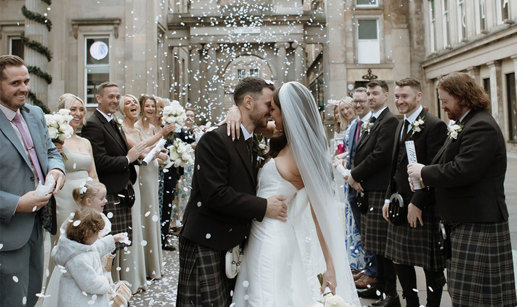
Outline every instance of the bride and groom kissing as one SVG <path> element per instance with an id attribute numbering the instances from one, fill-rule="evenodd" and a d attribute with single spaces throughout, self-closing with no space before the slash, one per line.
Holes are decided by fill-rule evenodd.
<path id="1" fill-rule="evenodd" d="M 234 91 L 234 100 L 241 116 L 240 133 L 242 137 L 235 139 L 230 136 L 225 125 L 205 134 L 197 144 L 191 195 L 185 211 L 179 245 L 180 265 L 177 306 L 280 306 L 310 306 L 314 298 L 314 290 L 320 291 L 315 269 L 324 272 L 321 289 L 328 287 L 350 304 L 359 305 L 354 283 L 346 258 L 344 230 L 332 188 L 332 168 L 323 126 L 314 99 L 308 89 L 298 82 L 287 82 L 276 92 L 272 83 L 258 78 L 246 78 L 239 82 Z M 253 147 L 253 132 L 260 129 L 266 136 L 272 136 L 270 157 L 259 173 L 256 166 L 257 154 Z M 245 244 L 244 255 L 237 279 L 228 279 L 225 273 L 225 253 L 236 246 Z M 276 125 L 267 125 L 271 115 Z M 319 246 L 317 253 L 312 250 L 314 246 Z"/>

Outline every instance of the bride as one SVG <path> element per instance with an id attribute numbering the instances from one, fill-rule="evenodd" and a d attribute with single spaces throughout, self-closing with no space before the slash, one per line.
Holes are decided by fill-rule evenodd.
<path id="1" fill-rule="evenodd" d="M 319 292 L 328 287 L 348 303 L 360 306 L 355 287 L 346 256 L 343 228 L 332 183 L 332 168 L 323 126 L 314 100 L 308 89 L 298 82 L 288 82 L 275 92 L 271 109 L 271 114 L 275 122 L 277 131 L 283 131 L 282 135 L 271 140 L 271 158 L 258 173 L 258 196 L 267 198 L 272 195 L 285 195 L 288 206 L 288 222 L 266 218 L 261 222 L 253 221 L 241 268 L 236 283 L 232 306 L 308 306 L 320 296 Z M 321 288 L 316 275 L 324 271 Z"/>

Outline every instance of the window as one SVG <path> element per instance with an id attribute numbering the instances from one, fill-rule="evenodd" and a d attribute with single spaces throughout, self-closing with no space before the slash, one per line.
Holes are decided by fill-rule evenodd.
<path id="1" fill-rule="evenodd" d="M 259 77 L 259 69 L 257 68 L 253 68 L 248 71 L 245 69 L 237 69 L 237 76 L 239 81 L 240 81 L 247 77 Z"/>
<path id="2" fill-rule="evenodd" d="M 9 39 L 9 54 L 18 56 L 22 58 L 23 60 L 24 56 L 24 46 L 22 41 L 21 38 L 17 37 L 12 37 L 10 38 Z"/>
<path id="3" fill-rule="evenodd" d="M 85 94 L 86 100 L 88 105 L 94 105 L 97 103 L 95 98 L 96 92 L 96 87 L 101 83 L 110 79 L 109 72 L 110 65 L 109 56 L 109 37 L 87 37 L 85 40 Z"/>
<path id="4" fill-rule="evenodd" d="M 510 12 L 509 7 L 509 0 L 497 0 L 497 16 L 498 22 L 499 24 L 504 22 L 508 20 L 510 15 L 509 12 Z"/>
<path id="5" fill-rule="evenodd" d="M 487 29 L 486 12 L 486 1 L 484 0 L 479 0 L 479 27 L 480 27 L 479 31 L 480 33 L 484 33 Z"/>
<path id="6" fill-rule="evenodd" d="M 357 7 L 377 7 L 378 5 L 378 0 L 356 0 L 356 3 Z"/>
<path id="7" fill-rule="evenodd" d="M 489 97 L 490 99 L 491 95 L 490 78 L 484 78 L 483 81 L 483 87 L 485 91 Z"/>
<path id="8" fill-rule="evenodd" d="M 458 30 L 458 41 L 462 41 L 466 39 L 466 29 L 465 8 L 465 0 L 457 0 L 457 4 L 458 8 L 457 12 Z"/>
<path id="9" fill-rule="evenodd" d="M 378 19 L 363 19 L 358 21 L 358 46 L 357 55 L 358 63 L 362 64 L 373 63 L 373 64 L 380 63 L 380 47 L 378 31 Z"/>
<path id="10" fill-rule="evenodd" d="M 313 80 L 309 86 L 309 88 L 318 106 L 318 109 L 321 113 L 325 108 L 324 96 L 325 86 L 323 78 L 323 74 L 321 74 L 314 80 Z"/>
<path id="11" fill-rule="evenodd" d="M 250 69 L 249 72 L 250 77 L 258 77 L 259 75 L 259 69 L 255 69 L 257 68 L 253 69 Z"/>
<path id="12" fill-rule="evenodd" d="M 508 105 L 509 127 L 509 140 L 513 141 L 517 141 L 517 99 L 515 77 L 515 73 L 506 74 L 507 96 Z"/>
<path id="13" fill-rule="evenodd" d="M 430 47 L 429 45 L 431 52 L 437 51 L 436 50 L 436 35 L 435 31 L 436 27 L 436 23 L 435 14 L 436 14 L 435 9 L 435 0 L 431 0 L 428 2 L 429 6 L 429 11 L 430 29 L 429 27 L 430 35 Z"/>
<path id="14" fill-rule="evenodd" d="M 449 46 L 450 42 L 449 23 L 449 11 L 448 0 L 442 0 L 442 9 L 443 17 L 442 22 L 443 22 L 442 26 L 443 36 L 443 44 L 444 48 L 448 46 Z"/>

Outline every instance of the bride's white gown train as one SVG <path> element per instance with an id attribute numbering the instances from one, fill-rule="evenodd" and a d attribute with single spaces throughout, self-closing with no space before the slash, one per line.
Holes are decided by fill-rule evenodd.
<path id="1" fill-rule="evenodd" d="M 282 195 L 286 197 L 286 203 L 288 207 L 288 222 L 283 222 L 265 217 L 262 222 L 253 221 L 248 241 L 244 253 L 244 260 L 240 268 L 235 287 L 232 306 L 238 307 L 245 306 L 255 306 L 260 307 L 273 306 L 292 307 L 309 306 L 317 299 L 321 298 L 317 274 L 325 272 L 325 264 L 322 252 L 316 235 L 315 226 L 310 213 L 310 209 L 305 188 L 298 190 L 278 173 L 274 159 L 270 159 L 260 171 L 258 177 L 258 188 L 257 195 L 264 198 L 276 195 Z"/>

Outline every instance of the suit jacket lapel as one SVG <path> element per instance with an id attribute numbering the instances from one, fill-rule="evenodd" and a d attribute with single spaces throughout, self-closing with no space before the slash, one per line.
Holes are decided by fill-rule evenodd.
<path id="1" fill-rule="evenodd" d="M 27 154 L 25 151 L 24 146 L 21 142 L 21 141 L 16 134 L 9 120 L 5 117 L 4 113 L 0 111 L 0 129 L 3 133 L 10 141 L 20 154 L 28 165 L 31 166 L 30 162 L 31 163 Z"/>
<path id="2" fill-rule="evenodd" d="M 248 173 L 248 174 L 252 180 L 252 181 L 255 185 L 256 179 L 254 173 L 253 168 L 249 155 L 246 143 L 244 140 L 244 137 L 242 137 L 235 141 L 235 148 L 238 153 L 241 160 L 245 166 Z M 241 136 L 243 135 L 241 130 Z"/>
<path id="3" fill-rule="evenodd" d="M 96 110 L 95 113 L 100 122 L 104 125 L 104 127 L 116 142 L 120 147 L 123 151 L 127 151 L 128 149 L 126 145 L 121 143 L 121 139 L 118 134 L 102 114 Z"/>
<path id="4" fill-rule="evenodd" d="M 376 130 L 377 130 L 381 123 L 383 118 L 388 111 L 389 113 L 389 108 L 384 109 L 384 110 L 375 121 L 373 125 L 373 127 L 371 127 L 369 132 L 365 135 L 361 136 L 357 149 L 357 150 L 365 144 L 370 136 Z"/>

